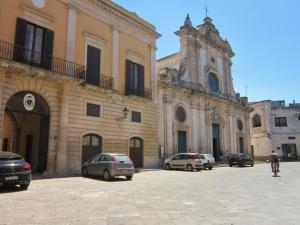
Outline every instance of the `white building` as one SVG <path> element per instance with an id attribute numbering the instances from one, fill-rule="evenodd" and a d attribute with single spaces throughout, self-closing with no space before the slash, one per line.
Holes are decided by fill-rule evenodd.
<path id="1" fill-rule="evenodd" d="M 176 33 L 180 39 L 180 51 L 172 55 L 163 58 L 157 61 L 158 85 L 158 99 L 160 107 L 160 128 L 159 143 L 165 151 L 166 156 L 181 152 L 189 151 L 204 153 L 212 153 L 218 161 L 223 159 L 226 153 L 246 152 L 250 151 L 250 139 L 249 114 L 252 110 L 249 106 L 246 98 L 242 98 L 234 91 L 233 87 L 231 69 L 231 59 L 234 54 L 228 42 L 220 37 L 219 32 L 214 25 L 211 18 L 206 17 L 203 24 L 196 27 L 193 27 L 188 15 L 184 24 Z"/>
<path id="2" fill-rule="evenodd" d="M 251 148 L 257 160 L 267 160 L 272 150 L 275 150 L 284 160 L 296 160 L 300 153 L 296 151 L 300 146 L 300 104 L 293 103 L 288 106 L 285 105 L 285 101 L 271 101 L 267 100 L 253 103 L 250 105 L 255 109 L 251 114 L 250 127 L 251 125 Z"/>

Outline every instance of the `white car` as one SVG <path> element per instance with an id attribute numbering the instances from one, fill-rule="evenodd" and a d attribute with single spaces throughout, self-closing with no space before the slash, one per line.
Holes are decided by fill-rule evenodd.
<path id="1" fill-rule="evenodd" d="M 203 166 L 205 168 L 203 169 L 207 169 L 211 170 L 213 167 L 215 163 L 215 158 L 210 154 L 200 154 L 200 158 Z"/>

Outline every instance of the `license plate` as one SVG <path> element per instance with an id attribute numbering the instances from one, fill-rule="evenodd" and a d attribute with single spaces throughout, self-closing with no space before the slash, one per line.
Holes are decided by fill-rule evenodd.
<path id="1" fill-rule="evenodd" d="M 17 180 L 20 178 L 17 176 L 11 176 L 3 178 L 7 181 Z"/>

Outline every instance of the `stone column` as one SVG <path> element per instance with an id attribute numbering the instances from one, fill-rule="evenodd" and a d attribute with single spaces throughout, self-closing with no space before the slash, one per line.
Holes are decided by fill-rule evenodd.
<path id="1" fill-rule="evenodd" d="M 1 67 L 0 70 L 0 152 L 2 151 L 3 135 L 3 131 L 4 115 L 4 110 L 5 106 L 2 104 L 4 104 L 3 99 L 3 91 L 4 87 L 3 86 L 4 82 L 5 72 Z"/>
<path id="2" fill-rule="evenodd" d="M 195 152 L 199 152 L 199 148 L 200 146 L 199 141 L 200 143 L 200 138 L 199 125 L 200 125 L 199 121 L 200 119 L 198 115 L 199 105 L 197 102 L 193 102 L 191 106 L 191 137 L 192 143 L 191 141 L 192 149 Z"/>
<path id="3" fill-rule="evenodd" d="M 112 26 L 113 34 L 112 55 L 112 69 L 113 85 L 113 89 L 115 90 L 119 90 L 118 84 L 119 84 L 118 80 L 119 74 L 119 49 L 120 37 L 120 33 L 119 29 L 116 28 L 118 27 Z"/>
<path id="4" fill-rule="evenodd" d="M 170 96 L 165 95 L 163 98 L 164 104 L 164 112 L 165 130 L 165 146 L 166 156 L 170 155 L 175 153 L 175 151 L 173 143 L 174 139 L 173 132 L 173 117 L 172 106 L 172 102 L 173 98 Z"/>
<path id="5" fill-rule="evenodd" d="M 152 83 L 151 81 L 152 96 L 152 100 L 155 102 L 157 102 L 157 75 L 155 71 L 156 55 L 156 49 L 155 45 L 150 45 L 151 57 L 151 79 Z"/>
<path id="6" fill-rule="evenodd" d="M 68 6 L 68 16 L 67 35 L 67 52 L 66 59 L 69 61 L 74 62 L 75 58 L 76 40 L 76 33 L 77 19 L 78 9 L 74 6 L 70 4 Z"/>
<path id="7" fill-rule="evenodd" d="M 248 112 L 246 112 L 245 119 L 245 143 L 246 141 L 245 145 L 247 149 L 248 153 L 251 153 L 251 143 L 250 138 L 251 140 L 250 133 L 250 129 L 249 116 L 250 116 Z"/>
<path id="8" fill-rule="evenodd" d="M 200 135 L 199 133 L 200 143 L 199 145 L 200 153 L 206 153 L 208 149 L 207 138 L 207 132 L 206 128 L 207 126 L 206 122 L 205 109 L 205 105 L 204 103 L 201 107 L 200 112 L 199 119 Z"/>
<path id="9" fill-rule="evenodd" d="M 68 131 L 68 119 L 69 115 L 70 87 L 66 85 L 68 84 L 63 84 L 61 88 L 62 88 L 61 93 L 60 111 L 59 120 L 60 118 L 59 125 L 59 130 L 57 155 L 56 164 L 56 171 L 59 173 L 64 173 L 67 169 L 67 151 Z"/>

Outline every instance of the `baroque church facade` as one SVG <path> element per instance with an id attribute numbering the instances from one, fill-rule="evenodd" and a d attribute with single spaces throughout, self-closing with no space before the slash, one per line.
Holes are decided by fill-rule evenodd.
<path id="1" fill-rule="evenodd" d="M 164 151 L 166 157 L 181 152 L 189 152 L 209 153 L 213 154 L 217 161 L 224 159 L 225 156 L 231 153 L 250 152 L 250 138 L 249 115 L 252 109 L 249 105 L 246 97 L 240 97 L 239 93 L 234 92 L 231 69 L 232 64 L 231 60 L 234 54 L 228 41 L 223 39 L 209 17 L 204 18 L 204 23 L 194 28 L 188 14 L 183 26 L 175 33 L 180 39 L 180 51 L 174 54 L 170 55 L 158 60 L 156 65 L 156 69 L 158 76 L 158 94 L 160 127 L 159 128 L 159 144 Z"/>

